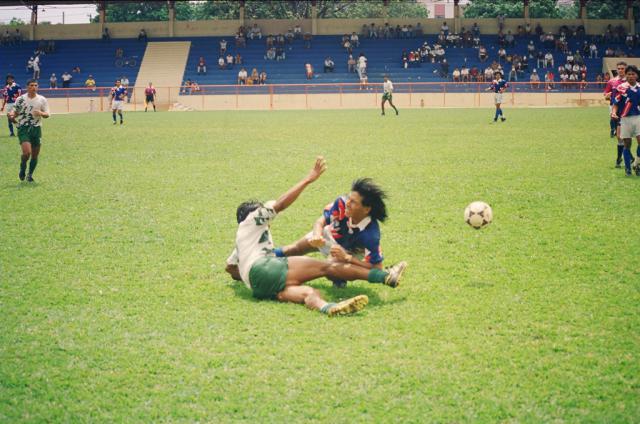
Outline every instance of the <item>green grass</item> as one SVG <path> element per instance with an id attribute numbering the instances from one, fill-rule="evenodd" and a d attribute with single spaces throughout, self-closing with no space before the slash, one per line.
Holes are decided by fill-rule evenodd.
<path id="1" fill-rule="evenodd" d="M 45 123 L 42 155 L 34 186 L 17 181 L 19 147 L 14 138 L 0 137 L 0 422 L 155 422 L 159 421 L 260 422 L 634 422 L 640 417 L 640 291 L 638 213 L 639 180 L 613 168 L 615 144 L 607 138 L 607 111 L 598 108 L 506 110 L 507 123 L 493 125 L 491 110 L 402 110 L 400 116 L 381 117 L 376 111 L 128 113 L 125 127 L 112 127 L 109 114 L 55 116 Z M 247 290 L 224 274 L 224 262 L 234 243 L 236 205 L 247 198 L 273 199 L 306 174 L 317 154 L 326 156 L 330 169 L 272 226 L 276 245 L 292 241 L 307 232 L 325 204 L 347 190 L 355 177 L 372 176 L 388 190 L 390 219 L 382 228 L 386 263 L 408 260 L 410 266 L 399 289 L 357 282 L 340 291 L 324 279 L 312 282 L 329 300 L 367 293 L 371 304 L 357 316 L 331 319 L 298 305 L 254 301 Z M 463 208 L 473 200 L 486 200 L 494 209 L 494 224 L 478 232 L 463 224 Z"/>

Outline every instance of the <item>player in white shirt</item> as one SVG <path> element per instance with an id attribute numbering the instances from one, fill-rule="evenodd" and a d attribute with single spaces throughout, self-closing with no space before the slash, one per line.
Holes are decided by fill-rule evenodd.
<path id="1" fill-rule="evenodd" d="M 398 110 L 392 102 L 392 98 L 393 86 L 392 82 L 389 79 L 385 74 L 384 78 L 383 89 L 384 93 L 383 93 L 381 105 L 382 111 L 381 115 L 385 115 L 385 103 L 388 101 L 391 106 L 395 111 L 397 116 L 399 114 Z"/>
<path id="2" fill-rule="evenodd" d="M 234 279 L 243 281 L 257 299 L 276 299 L 283 302 L 303 303 L 310 309 L 317 310 L 330 316 L 354 313 L 364 308 L 368 302 L 367 295 L 359 295 L 339 303 L 329 303 L 322 299 L 319 291 L 303 284 L 321 277 L 346 280 L 365 280 L 397 287 L 407 263 L 384 270 L 375 268 L 369 269 L 350 262 L 351 258 L 344 258 L 330 262 L 303 256 L 276 257 L 270 229 L 270 225 L 277 215 L 293 203 L 307 186 L 317 180 L 326 169 L 325 160 L 319 156 L 308 175 L 276 200 L 263 203 L 256 201 L 243 202 L 237 209 L 236 216 L 239 225 L 236 236 L 235 249 L 227 260 L 226 270 Z"/>
<path id="3" fill-rule="evenodd" d="M 33 175 L 38 162 L 38 158 L 41 146 L 41 120 L 50 116 L 48 103 L 45 97 L 37 94 L 38 86 L 38 82 L 33 79 L 28 81 L 27 86 L 27 93 L 21 96 L 16 100 L 14 109 L 9 113 L 9 119 L 16 123 L 18 128 L 18 137 L 22 152 L 19 175 L 19 180 L 24 180 L 26 175 L 27 182 L 34 182 Z M 27 161 L 29 161 L 29 167 L 28 174 L 26 173 Z"/>

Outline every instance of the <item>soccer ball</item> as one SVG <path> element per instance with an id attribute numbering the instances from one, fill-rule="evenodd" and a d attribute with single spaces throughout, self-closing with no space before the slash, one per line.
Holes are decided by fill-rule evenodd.
<path id="1" fill-rule="evenodd" d="M 479 229 L 491 223 L 493 216 L 491 207 L 487 203 L 480 201 L 474 201 L 465 208 L 464 214 L 464 218 L 466 223 L 475 229 Z"/>

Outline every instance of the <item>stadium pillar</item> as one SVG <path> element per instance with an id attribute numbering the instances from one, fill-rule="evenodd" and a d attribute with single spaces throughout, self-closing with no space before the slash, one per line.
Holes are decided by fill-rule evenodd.
<path id="1" fill-rule="evenodd" d="M 524 12 L 524 17 L 525 21 L 529 21 L 530 16 L 529 1 L 530 0 L 523 0 Z"/>
<path id="2" fill-rule="evenodd" d="M 316 35 L 317 33 L 317 2 L 316 0 L 312 0 L 311 3 L 311 10 L 312 30 L 312 35 Z"/>
<path id="3" fill-rule="evenodd" d="M 169 0 L 168 2 L 167 0 L 168 14 L 168 29 L 169 37 L 174 37 L 175 12 L 175 1 L 171 0 Z"/>
<path id="4" fill-rule="evenodd" d="M 461 30 L 460 9 L 459 0 L 454 0 L 454 29 L 456 33 L 459 33 Z"/>
<path id="5" fill-rule="evenodd" d="M 383 0 L 383 6 L 382 15 L 385 23 L 387 23 L 388 22 L 389 0 Z"/>
<path id="6" fill-rule="evenodd" d="M 104 1 L 99 1 L 97 5 L 98 10 L 99 14 L 99 35 L 97 36 L 101 37 L 103 33 L 105 25 L 106 19 L 106 6 Z"/>
<path id="7" fill-rule="evenodd" d="M 635 33 L 635 27 L 633 9 L 633 0 L 627 0 L 626 5 L 626 11 L 625 16 L 628 22 L 628 31 L 631 35 Z"/>
<path id="8" fill-rule="evenodd" d="M 32 5 L 31 8 L 31 16 L 30 35 L 30 39 L 35 41 L 36 37 L 35 31 L 36 33 L 37 19 L 38 5 Z"/>
<path id="9" fill-rule="evenodd" d="M 245 1 L 243 0 L 240 1 L 239 14 L 239 26 L 244 27 L 245 22 Z"/>
<path id="10" fill-rule="evenodd" d="M 587 19 L 587 11 L 586 6 L 587 0 L 580 0 L 580 8 L 579 15 L 580 19 L 585 20 Z"/>

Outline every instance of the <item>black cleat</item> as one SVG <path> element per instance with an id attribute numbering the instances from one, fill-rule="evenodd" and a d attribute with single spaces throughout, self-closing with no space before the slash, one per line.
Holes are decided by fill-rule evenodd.
<path id="1" fill-rule="evenodd" d="M 121 119 L 120 124 L 121 125 L 123 125 L 123 121 Z"/>
<path id="2" fill-rule="evenodd" d="M 114 120 L 113 125 L 116 125 L 118 123 L 115 121 Z"/>
<path id="3" fill-rule="evenodd" d="M 506 121 L 506 118 L 504 117 L 499 118 L 501 119 L 501 123 L 502 122 Z"/>
<path id="4" fill-rule="evenodd" d="M 395 111 L 397 116 L 399 115 L 399 111 L 397 110 Z"/>
<path id="5" fill-rule="evenodd" d="M 15 134 L 14 133 L 10 133 L 9 137 L 10 136 L 11 137 L 15 137 Z"/>
<path id="6" fill-rule="evenodd" d="M 35 182 L 35 181 L 30 173 L 26 178 L 27 182 L 31 182 L 31 183 Z"/>
<path id="7" fill-rule="evenodd" d="M 622 159 L 617 159 L 616 161 L 615 168 L 621 168 Z"/>
<path id="8" fill-rule="evenodd" d="M 25 175 L 26 175 L 24 170 L 21 170 L 19 173 L 19 177 L 20 181 L 24 181 L 25 179 Z"/>
<path id="9" fill-rule="evenodd" d="M 610 138 L 614 138 L 615 137 L 615 133 L 614 132 L 610 132 Z"/>
<path id="10" fill-rule="evenodd" d="M 385 112 L 383 112 L 382 111 L 381 116 L 385 116 Z"/>
<path id="11" fill-rule="evenodd" d="M 629 177 L 633 176 L 632 175 L 631 169 L 625 169 L 625 176 Z"/>

